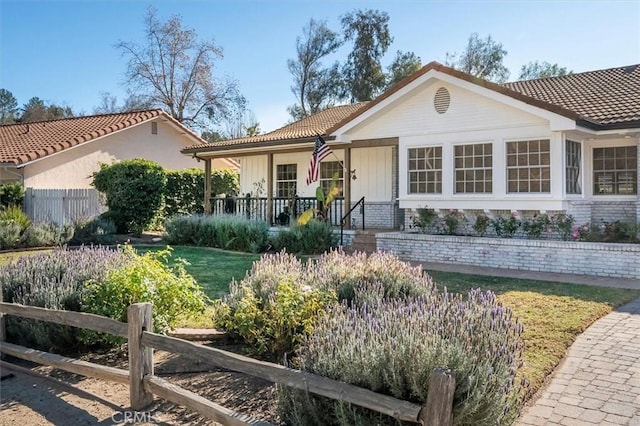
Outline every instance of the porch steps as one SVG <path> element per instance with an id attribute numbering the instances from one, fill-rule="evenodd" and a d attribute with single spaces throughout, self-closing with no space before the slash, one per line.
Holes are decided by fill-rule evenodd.
<path id="1" fill-rule="evenodd" d="M 348 247 L 345 251 L 352 253 L 356 251 L 371 253 L 375 252 L 377 250 L 375 234 L 381 230 L 367 230 L 363 231 L 356 231 L 352 245 Z"/>

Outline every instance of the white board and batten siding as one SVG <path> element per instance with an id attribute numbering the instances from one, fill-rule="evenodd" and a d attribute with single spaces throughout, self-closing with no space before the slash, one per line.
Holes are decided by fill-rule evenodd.
<path id="1" fill-rule="evenodd" d="M 362 148 L 352 149 L 351 168 L 356 170 L 357 179 L 352 181 L 352 200 L 357 200 L 363 196 L 369 201 L 390 201 L 392 192 L 392 151 L 391 147 L 378 147 L 376 148 Z M 306 185 L 306 180 L 312 151 L 309 152 L 274 154 L 273 165 L 273 172 L 274 192 L 276 187 L 277 173 L 277 166 L 281 164 L 297 164 L 296 175 L 297 194 L 301 197 L 314 197 L 318 182 Z M 242 195 L 249 193 L 255 196 L 256 184 L 264 180 L 264 191 L 262 196 L 266 196 L 267 166 L 267 155 L 262 155 L 244 157 L 240 159 L 241 168 L 240 179 L 240 191 Z M 344 161 L 344 153 L 343 149 L 333 148 L 333 154 L 328 157 L 323 161 Z"/>
<path id="2" fill-rule="evenodd" d="M 70 224 L 79 219 L 88 218 L 101 214 L 108 209 L 103 204 L 99 192 L 94 189 L 42 189 L 26 188 L 24 207 L 26 213 L 34 223 L 54 223 L 58 225 Z"/>

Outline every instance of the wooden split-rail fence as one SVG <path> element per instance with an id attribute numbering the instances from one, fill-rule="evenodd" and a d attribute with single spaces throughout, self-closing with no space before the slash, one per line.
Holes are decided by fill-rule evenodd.
<path id="1" fill-rule="evenodd" d="M 276 383 L 373 410 L 393 417 L 399 420 L 425 425 L 450 426 L 453 422 L 452 408 L 455 380 L 451 373 L 443 369 L 435 369 L 430 378 L 427 400 L 422 406 L 331 379 L 280 365 L 261 361 L 233 353 L 152 332 L 152 305 L 148 303 L 133 304 L 127 308 L 127 323 L 92 314 L 48 309 L 0 302 L 0 352 L 12 356 L 74 373 L 129 385 L 131 410 L 143 410 L 151 404 L 155 395 L 174 403 L 182 405 L 224 425 L 269 425 L 269 423 L 252 419 L 247 415 L 228 409 L 154 375 L 153 349 L 185 355 L 230 370 L 258 377 Z M 66 357 L 9 343 L 5 339 L 5 314 L 39 320 L 106 333 L 128 339 L 129 370 L 124 370 Z"/>

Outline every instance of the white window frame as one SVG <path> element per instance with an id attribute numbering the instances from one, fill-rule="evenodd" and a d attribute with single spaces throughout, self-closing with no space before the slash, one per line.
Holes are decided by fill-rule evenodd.
<path id="1" fill-rule="evenodd" d="M 275 188 L 276 198 L 288 198 L 292 197 L 297 194 L 297 179 L 298 175 L 297 170 L 297 163 L 283 163 L 281 164 L 277 164 L 275 170 L 276 175 L 275 184 Z M 294 166 L 295 176 L 293 179 L 280 179 L 279 168 L 282 166 L 289 166 L 287 167 Z M 285 196 L 281 195 L 279 183 L 286 183 L 290 184 L 293 183 L 294 190 L 294 194 L 289 194 Z"/>
<path id="2" fill-rule="evenodd" d="M 573 139 L 565 138 L 564 155 L 564 193 L 570 197 L 579 197 L 583 195 L 584 189 L 583 175 L 585 154 L 584 149 L 584 145 L 582 141 Z M 577 144 L 579 156 L 577 164 L 569 165 L 569 148 L 570 144 Z M 573 171 L 577 168 L 577 179 L 574 183 L 578 185 L 578 192 L 569 192 L 569 177 L 570 167 Z"/>
<path id="3" fill-rule="evenodd" d="M 453 185 L 452 190 L 454 195 L 462 196 L 467 195 L 475 195 L 480 196 L 493 194 L 494 190 L 494 175 L 493 171 L 494 167 L 494 145 L 492 141 L 484 141 L 480 142 L 453 143 L 451 146 L 451 152 L 453 160 Z M 463 165 L 459 168 L 456 164 L 457 157 L 456 152 L 456 147 L 470 147 L 474 147 L 474 152 L 471 157 L 472 163 L 471 167 L 466 167 L 465 163 L 467 158 L 463 153 Z M 469 171 L 473 173 L 473 178 L 469 181 L 464 180 L 462 183 L 473 183 L 473 191 L 466 191 L 457 192 L 458 181 L 457 176 L 458 171 L 466 172 Z M 484 183 L 485 189 L 488 182 L 491 184 L 491 191 L 475 191 L 475 187 L 477 183 Z M 475 175 L 478 170 L 484 172 L 484 179 L 480 181 L 476 180 Z M 483 153 L 477 157 L 475 153 L 475 146 L 483 146 Z M 476 166 L 475 161 L 476 158 L 482 158 L 484 163 L 480 166 Z M 487 145 L 491 147 L 491 154 L 486 154 L 484 146 Z M 486 167 L 484 158 L 489 158 L 491 165 Z M 487 170 L 491 173 L 491 178 L 487 180 L 486 175 Z"/>
<path id="4" fill-rule="evenodd" d="M 445 152 L 444 145 L 424 145 L 422 146 L 413 146 L 407 148 L 407 191 L 408 195 L 443 195 L 443 163 Z M 410 155 L 411 150 L 428 150 L 431 149 L 440 149 L 440 157 L 434 156 L 433 160 L 435 161 L 440 160 L 440 167 L 438 168 L 411 169 L 411 163 L 412 159 Z M 425 187 L 425 192 L 418 191 L 411 191 L 411 182 L 412 173 L 425 173 L 425 179 L 424 183 Z M 429 174 L 432 173 L 437 176 L 439 171 L 439 178 L 431 182 L 428 178 Z M 430 184 L 434 184 L 434 191 L 429 193 L 428 189 Z M 427 157 L 424 158 L 425 166 L 429 161 L 427 152 Z M 440 185 L 440 191 L 437 190 L 438 184 Z M 418 185 L 423 182 L 416 181 Z M 415 161 L 420 161 L 419 159 Z"/>
<path id="5" fill-rule="evenodd" d="M 596 143 L 591 146 L 591 156 L 590 160 L 591 166 L 591 190 L 594 197 L 600 197 L 613 200 L 616 199 L 630 199 L 628 198 L 636 199 L 638 196 L 638 156 L 637 145 L 633 144 L 614 144 Z M 635 169 L 613 169 L 609 172 L 615 173 L 618 171 L 632 170 L 630 171 L 635 174 L 635 193 L 606 193 L 596 192 L 597 181 L 595 175 L 596 175 L 595 162 L 595 150 L 610 148 L 616 149 L 623 148 L 631 148 L 636 155 Z M 634 179 L 632 179 L 631 181 L 633 186 Z M 613 181 L 611 185 L 615 185 Z"/>
<path id="6" fill-rule="evenodd" d="M 505 178 L 505 193 L 507 196 L 530 195 L 537 195 L 548 196 L 553 193 L 552 179 L 552 139 L 548 137 L 529 137 L 531 138 L 512 139 L 504 141 L 504 156 Z M 517 165 L 513 166 L 509 166 L 509 151 L 508 147 L 510 143 L 531 142 L 536 141 L 540 142 L 547 141 L 549 145 L 548 152 L 537 151 L 540 156 L 545 153 L 547 153 L 549 157 L 548 164 L 544 165 L 540 164 L 530 164 L 531 162 L 530 156 L 531 152 L 527 150 L 527 165 L 521 166 Z M 527 178 L 529 189 L 529 191 L 509 191 L 509 185 L 510 181 L 509 174 L 509 170 L 517 170 L 517 171 L 525 169 L 529 170 L 536 167 L 541 170 L 546 167 L 549 171 L 549 179 L 542 179 L 542 173 L 539 179 L 533 179 Z M 537 180 L 539 180 L 540 184 L 540 191 L 530 191 L 531 183 Z M 548 180 L 549 184 L 549 191 L 542 191 L 543 182 Z M 519 176 L 517 182 L 521 182 L 520 177 Z"/>
<path id="7" fill-rule="evenodd" d="M 333 161 L 323 161 L 320 163 L 319 178 L 319 183 L 325 193 L 327 192 L 330 187 L 331 183 L 333 179 L 333 174 L 338 171 L 339 175 L 337 184 L 340 189 L 340 195 L 342 195 L 343 188 L 344 182 L 344 167 L 339 161 L 335 160 Z M 325 170 L 322 165 L 327 165 L 329 164 L 336 165 L 339 167 L 335 170 L 332 170 L 332 173 L 330 173 L 330 176 L 324 174 Z"/>

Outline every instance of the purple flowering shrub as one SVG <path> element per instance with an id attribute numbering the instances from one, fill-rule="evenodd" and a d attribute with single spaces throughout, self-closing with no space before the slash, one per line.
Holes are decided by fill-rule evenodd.
<path id="1" fill-rule="evenodd" d="M 56 309 L 78 311 L 82 311 L 82 301 L 86 281 L 100 282 L 105 279 L 108 270 L 123 266 L 132 260 L 131 256 L 117 250 L 93 247 L 84 247 L 77 250 L 58 249 L 45 253 L 32 256 L 23 256 L 0 268 L 0 282 L 3 292 L 3 297 L 6 302 Z M 7 332 L 9 340 L 19 344 L 46 350 L 55 350 L 66 351 L 77 347 L 80 329 L 11 316 L 7 316 Z"/>
<path id="2" fill-rule="evenodd" d="M 384 253 L 347 255 L 339 251 L 333 251 L 305 263 L 291 254 L 283 252 L 273 255 L 265 255 L 253 265 L 252 269 L 242 281 L 230 284 L 230 294 L 218 303 L 214 320 L 217 327 L 241 338 L 260 354 L 267 354 L 279 359 L 294 352 L 300 339 L 312 331 L 318 318 L 324 316 L 326 308 L 341 300 L 351 301 L 372 301 L 403 296 L 416 296 L 430 293 L 434 287 L 430 278 L 422 274 L 422 270 L 400 261 L 393 255 Z M 379 284 L 374 291 L 369 288 L 372 283 Z M 356 300 L 357 290 L 360 297 Z"/>
<path id="3" fill-rule="evenodd" d="M 493 293 L 473 290 L 465 297 L 434 291 L 423 296 L 381 300 L 371 303 L 333 305 L 328 314 L 319 318 L 312 333 L 304 337 L 293 364 L 303 370 L 370 389 L 376 392 L 421 404 L 426 400 L 429 376 L 434 368 L 443 366 L 453 370 L 457 382 L 454 400 L 454 423 L 458 425 L 484 425 L 511 424 L 516 416 L 521 400 L 523 382 L 516 380 L 521 363 L 523 344 L 521 338 L 522 326 L 513 316 L 511 310 L 498 304 Z M 398 421 L 384 415 L 296 390 L 282 388 L 279 395 L 280 413 L 287 425 L 348 425 L 361 424 L 396 425 Z M 373 283 L 365 292 L 383 294 L 382 285 Z M 357 289 L 356 299 L 361 297 Z"/>

